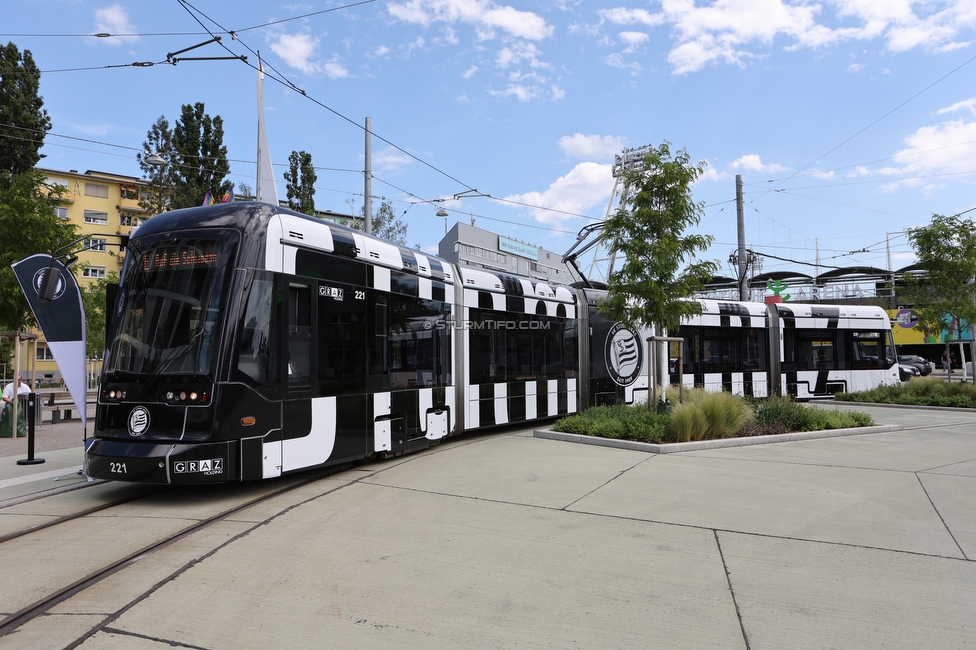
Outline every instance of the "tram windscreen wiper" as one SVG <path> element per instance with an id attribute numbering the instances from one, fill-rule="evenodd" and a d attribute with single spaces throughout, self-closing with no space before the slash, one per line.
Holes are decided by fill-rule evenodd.
<path id="1" fill-rule="evenodd" d="M 191 333 L 185 342 L 170 348 L 168 353 L 160 361 L 154 369 L 149 373 L 150 383 L 163 374 L 177 358 L 185 357 L 186 353 L 191 351 L 195 348 L 194 342 L 201 337 L 205 330 L 203 326 L 197 326 Z"/>

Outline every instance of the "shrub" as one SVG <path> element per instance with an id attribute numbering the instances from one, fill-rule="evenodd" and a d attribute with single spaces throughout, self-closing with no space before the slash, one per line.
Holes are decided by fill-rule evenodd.
<path id="1" fill-rule="evenodd" d="M 915 378 L 914 380 L 900 384 L 883 386 L 867 391 L 837 394 L 836 399 L 844 401 L 855 401 L 871 403 L 883 403 L 928 406 L 939 406 L 969 408 L 976 408 L 976 386 L 970 383 L 948 382 L 939 377 Z"/>
<path id="2" fill-rule="evenodd" d="M 569 433 L 610 438 L 618 438 L 657 443 L 662 442 L 666 434 L 667 423 L 670 418 L 666 415 L 660 415 L 650 412 L 645 405 L 594 406 L 579 414 L 565 417 L 554 423 L 552 430 Z"/>
<path id="3" fill-rule="evenodd" d="M 766 435 L 793 432 L 871 426 L 875 421 L 865 413 L 834 411 L 806 407 L 788 397 L 746 400 L 730 394 L 693 389 L 685 392 L 685 401 L 673 404 L 669 414 L 659 414 L 649 411 L 646 405 L 626 405 L 593 407 L 581 413 L 560 419 L 553 426 L 553 430 L 567 433 L 654 443 L 691 441 L 738 436 Z M 677 399 L 676 391 L 672 398 Z"/>

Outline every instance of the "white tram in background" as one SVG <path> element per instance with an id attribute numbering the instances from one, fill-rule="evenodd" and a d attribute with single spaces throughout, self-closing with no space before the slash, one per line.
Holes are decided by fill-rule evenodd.
<path id="1" fill-rule="evenodd" d="M 244 202 L 174 211 L 154 216 L 130 240 L 120 286 L 109 302 L 107 340 L 93 436 L 86 444 L 86 472 L 94 478 L 176 484 L 263 479 L 314 467 L 419 450 L 449 436 L 485 427 L 550 419 L 594 405 L 647 401 L 646 337 L 596 313 L 603 291 L 550 285 L 538 281 L 450 263 L 340 226 L 264 203 Z M 685 383 L 759 396 L 768 394 L 772 380 L 782 383 L 783 392 L 805 399 L 888 382 L 894 365 L 889 322 L 867 308 L 790 305 L 768 309 L 763 305 L 703 301 L 703 314 L 683 327 Z M 810 353 L 826 356 L 825 366 L 812 365 Z"/>

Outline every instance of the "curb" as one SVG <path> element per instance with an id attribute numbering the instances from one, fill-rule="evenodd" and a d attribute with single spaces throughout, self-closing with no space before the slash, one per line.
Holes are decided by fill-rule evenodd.
<path id="1" fill-rule="evenodd" d="M 596 437 L 577 434 L 555 432 L 550 429 L 534 430 L 532 437 L 638 451 L 656 454 L 663 454 L 747 446 L 774 443 L 880 433 L 902 430 L 903 425 L 879 425 L 877 426 L 826 430 L 711 440 L 677 443 L 658 444 Z"/>

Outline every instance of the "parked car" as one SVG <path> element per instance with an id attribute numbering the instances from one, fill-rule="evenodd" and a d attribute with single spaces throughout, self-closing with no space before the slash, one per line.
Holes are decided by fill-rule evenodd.
<path id="1" fill-rule="evenodd" d="M 925 359 L 925 358 L 918 355 L 899 355 L 897 360 L 901 364 L 909 365 L 917 367 L 921 376 L 926 376 L 932 372 L 932 364 Z"/>
<path id="2" fill-rule="evenodd" d="M 901 381 L 907 381 L 912 378 L 921 376 L 920 370 L 914 365 L 910 365 L 902 363 L 898 363 L 899 373 Z"/>

